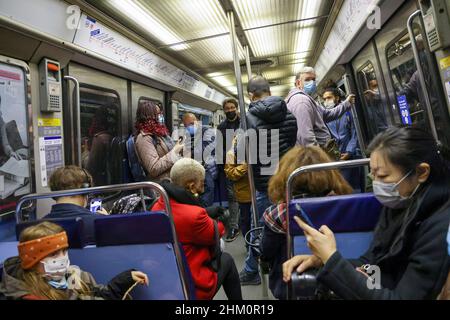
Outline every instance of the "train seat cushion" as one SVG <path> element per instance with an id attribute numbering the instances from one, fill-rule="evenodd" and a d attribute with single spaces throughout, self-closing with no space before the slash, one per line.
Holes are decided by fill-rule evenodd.
<path id="1" fill-rule="evenodd" d="M 95 220 L 95 227 L 96 243 L 98 247 L 105 246 L 141 244 L 162 243 L 173 243 L 173 237 L 169 217 L 163 212 L 147 212 L 143 213 L 135 213 L 127 215 L 117 215 L 101 217 Z"/>
<path id="2" fill-rule="evenodd" d="M 18 241 L 10 241 L 6 242 L 0 242 L 0 282 L 3 272 L 3 264 L 5 260 L 11 257 L 18 256 L 18 249 L 17 247 L 19 243 Z"/>
<path id="3" fill-rule="evenodd" d="M 87 247 L 83 249 L 73 249 L 69 250 L 69 254 L 71 263 L 78 266 L 83 270 L 90 272 L 94 277 L 97 283 L 106 284 L 116 275 L 126 270 L 135 269 L 143 272 L 149 276 L 149 286 L 138 286 L 134 288 L 130 294 L 136 300 L 183 300 L 184 296 L 180 279 L 180 273 L 177 266 L 176 259 L 172 244 L 168 243 L 127 245 L 100 247 Z"/>
<path id="4" fill-rule="evenodd" d="M 74 217 L 70 218 L 64 218 L 46 219 L 29 221 L 17 224 L 16 227 L 16 236 L 17 240 L 18 240 L 22 231 L 28 227 L 39 224 L 44 221 L 48 221 L 59 225 L 66 231 L 70 248 L 83 248 L 86 244 L 85 237 L 84 220 L 80 217 Z"/>
<path id="5" fill-rule="evenodd" d="M 291 201 L 289 209 L 290 219 L 290 234 L 293 236 L 300 236 L 304 234 L 292 217 L 298 215 L 299 205 L 308 216 L 315 227 L 318 228 L 323 225 L 327 225 L 334 233 L 349 233 L 373 231 L 378 221 L 382 207 L 373 194 L 357 194 L 331 197 L 300 199 Z"/>

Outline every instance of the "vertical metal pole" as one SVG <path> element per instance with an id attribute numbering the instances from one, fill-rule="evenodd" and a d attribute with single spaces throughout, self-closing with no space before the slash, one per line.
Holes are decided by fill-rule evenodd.
<path id="1" fill-rule="evenodd" d="M 82 167 L 82 162 L 81 141 L 81 120 L 80 99 L 80 86 L 78 81 L 75 77 L 69 76 L 64 76 L 64 79 L 67 80 L 73 81 L 75 86 L 74 88 L 75 92 L 75 102 L 72 106 L 72 111 L 71 109 L 72 116 L 72 120 L 75 114 L 73 110 L 77 110 L 77 115 L 76 113 L 77 119 L 76 126 L 77 138 L 76 142 L 77 144 L 76 149 L 77 147 L 77 163 L 80 168 Z"/>
<path id="2" fill-rule="evenodd" d="M 239 104 L 241 116 L 241 125 L 243 130 L 247 133 L 248 128 L 246 116 L 245 104 L 243 90 L 242 80 L 236 34 L 234 17 L 233 12 L 229 11 L 227 15 L 229 22 L 230 33 L 232 45 L 232 49 L 237 89 L 239 100 Z M 256 191 L 254 181 L 253 169 L 251 164 L 249 151 L 248 144 L 248 138 L 246 133 L 245 136 L 245 150 L 246 158 L 248 166 L 248 173 L 250 190 L 251 194 L 252 204 L 252 218 L 254 223 L 254 227 L 257 227 L 259 224 L 259 217 L 256 202 Z M 247 68 L 250 76 L 251 72 L 250 62 L 247 58 Z M 268 296 L 267 290 L 265 290 L 263 285 L 263 296 Z M 248 53 L 248 47 L 247 50 Z"/>
<path id="3" fill-rule="evenodd" d="M 407 22 L 407 26 L 411 42 L 411 46 L 413 50 L 414 57 L 419 77 L 421 90 L 425 100 L 425 105 L 430 126 L 433 136 L 437 143 L 439 140 L 437 130 L 434 121 L 430 98 L 428 94 L 424 74 L 420 60 L 419 52 L 417 47 L 416 42 L 415 36 L 412 24 L 413 24 L 413 20 L 417 17 L 419 17 L 422 28 L 424 28 L 424 24 L 422 18 L 421 12 L 422 11 L 418 10 L 412 14 L 409 18 Z"/>

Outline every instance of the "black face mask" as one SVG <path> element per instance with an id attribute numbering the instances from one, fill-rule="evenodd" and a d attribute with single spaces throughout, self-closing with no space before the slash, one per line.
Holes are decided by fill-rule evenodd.
<path id="1" fill-rule="evenodd" d="M 237 115 L 236 111 L 230 111 L 232 112 L 227 112 L 226 115 L 227 119 L 230 121 L 234 120 L 236 117 L 236 113 Z"/>

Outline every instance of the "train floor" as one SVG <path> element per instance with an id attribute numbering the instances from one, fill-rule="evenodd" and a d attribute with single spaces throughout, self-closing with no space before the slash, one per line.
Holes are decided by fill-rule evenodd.
<path id="1" fill-rule="evenodd" d="M 235 261 L 239 273 L 243 268 L 246 256 L 245 243 L 241 233 L 238 238 L 234 241 L 230 243 L 226 243 L 225 251 L 232 255 Z M 244 300 L 276 300 L 268 289 L 268 297 L 264 297 L 263 292 L 263 285 L 259 285 L 257 286 L 242 286 L 242 292 Z M 228 300 L 222 287 L 213 300 Z M 267 282 L 269 278 L 266 276 Z"/>

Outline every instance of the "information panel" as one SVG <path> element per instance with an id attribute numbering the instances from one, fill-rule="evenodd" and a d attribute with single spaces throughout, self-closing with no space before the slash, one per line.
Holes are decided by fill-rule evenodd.
<path id="1" fill-rule="evenodd" d="M 412 123 L 410 112 L 409 103 L 408 105 L 407 99 L 405 95 L 401 95 L 403 96 L 398 96 L 397 99 L 401 116 L 402 122 L 403 124 L 407 125 L 411 125 Z"/>

